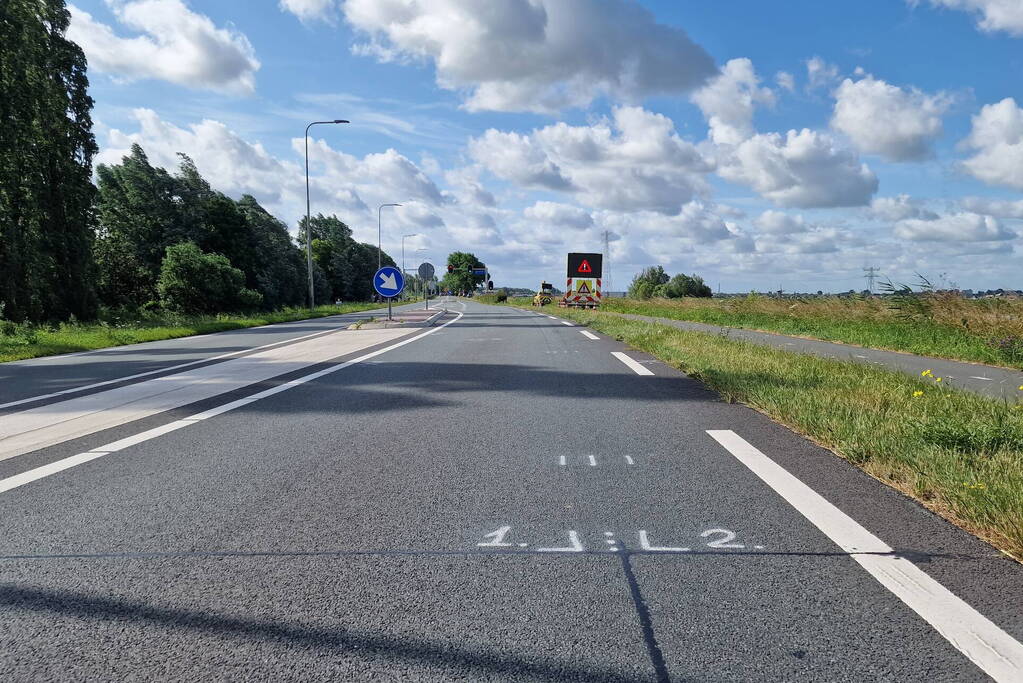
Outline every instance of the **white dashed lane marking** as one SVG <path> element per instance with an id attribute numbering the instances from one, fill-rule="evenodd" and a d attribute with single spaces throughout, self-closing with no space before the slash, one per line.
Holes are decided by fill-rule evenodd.
<path id="1" fill-rule="evenodd" d="M 622 352 L 613 352 L 610 354 L 616 358 L 639 375 L 644 376 L 652 376 L 654 373 L 632 358 Z"/>
<path id="2" fill-rule="evenodd" d="M 599 337 L 585 330 L 581 330 L 580 333 L 588 338 L 592 340 L 599 340 Z"/>

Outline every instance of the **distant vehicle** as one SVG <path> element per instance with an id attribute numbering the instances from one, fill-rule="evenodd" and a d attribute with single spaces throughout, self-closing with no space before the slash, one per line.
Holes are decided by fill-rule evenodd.
<path id="1" fill-rule="evenodd" d="M 536 293 L 532 301 L 532 305 L 541 307 L 553 303 L 554 296 L 552 284 L 542 281 L 540 288 Z"/>

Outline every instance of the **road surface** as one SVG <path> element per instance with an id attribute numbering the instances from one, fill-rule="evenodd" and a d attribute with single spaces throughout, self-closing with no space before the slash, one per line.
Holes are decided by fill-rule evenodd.
<path id="1" fill-rule="evenodd" d="M 683 374 L 599 334 L 547 315 L 460 302 L 432 326 L 407 330 L 339 331 L 202 368 L 183 382 L 178 373 L 130 380 L 84 396 L 72 394 L 24 404 L 0 416 L 12 438 L 48 444 L 0 459 L 0 680 L 221 680 L 940 681 L 1023 680 L 1023 573 L 1020 566 L 832 455 L 742 405 L 729 405 Z M 220 350 L 220 339 L 203 336 L 203 348 Z"/>

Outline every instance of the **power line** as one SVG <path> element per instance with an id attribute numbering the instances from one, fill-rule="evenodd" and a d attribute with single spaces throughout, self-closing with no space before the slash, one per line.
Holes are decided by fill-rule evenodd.
<path id="1" fill-rule="evenodd" d="M 868 291 L 872 293 L 874 292 L 874 282 L 878 279 L 880 272 L 880 268 L 871 266 L 869 267 L 864 267 L 863 270 L 866 276 L 864 276 L 868 283 Z"/>

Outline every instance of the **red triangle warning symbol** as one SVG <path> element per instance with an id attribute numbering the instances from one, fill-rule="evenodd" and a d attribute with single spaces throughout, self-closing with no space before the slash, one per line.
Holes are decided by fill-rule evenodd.
<path id="1" fill-rule="evenodd" d="M 584 259 L 579 267 L 578 272 L 583 273 L 592 273 L 592 269 L 588 261 Z"/>
<path id="2" fill-rule="evenodd" d="M 577 290 L 576 289 L 577 294 L 590 294 L 591 292 L 588 281 L 584 281 L 580 283 L 580 284 Z"/>

